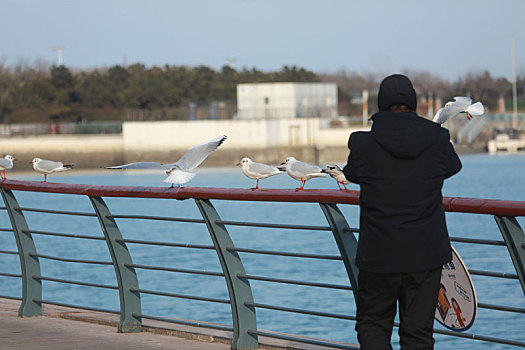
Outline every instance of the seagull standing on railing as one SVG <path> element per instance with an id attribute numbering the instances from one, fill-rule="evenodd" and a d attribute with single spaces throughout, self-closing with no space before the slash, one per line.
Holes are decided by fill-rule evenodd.
<path id="1" fill-rule="evenodd" d="M 107 169 L 119 170 L 124 169 L 138 169 L 145 170 L 149 169 L 154 170 L 164 170 L 168 176 L 164 181 L 164 182 L 172 184 L 170 188 L 173 188 L 174 183 L 179 186 L 188 182 L 196 176 L 196 174 L 190 171 L 197 167 L 213 152 L 226 140 L 227 136 L 222 136 L 192 147 L 176 162 L 168 164 L 164 164 L 153 162 L 139 162 L 111 167 L 104 167 Z"/>
<path id="2" fill-rule="evenodd" d="M 287 170 L 273 166 L 260 163 L 253 162 L 249 157 L 243 157 L 240 162 L 235 165 L 241 166 L 242 171 L 248 178 L 257 180 L 256 188 L 252 188 L 252 190 L 257 190 L 259 187 L 259 179 L 263 179 L 275 175 L 282 173 Z"/>
<path id="3" fill-rule="evenodd" d="M 447 102 L 444 107 L 439 110 L 434 117 L 433 121 L 439 124 L 442 124 L 448 120 L 464 112 L 469 120 L 474 116 L 478 116 L 484 114 L 484 107 L 481 102 L 477 102 L 472 105 L 472 98 L 468 97 L 454 97 L 454 101 Z"/>
<path id="4" fill-rule="evenodd" d="M 10 155 L 6 155 L 4 158 L 0 158 L 0 172 L 4 174 L 2 176 L 0 173 L 0 178 L 4 180 L 6 179 L 6 176 L 5 171 L 8 170 L 12 169 L 13 166 L 13 162 L 17 159 Z"/>
<path id="5" fill-rule="evenodd" d="M 284 163 L 281 163 L 281 165 L 286 165 L 286 170 L 289 175 L 293 178 L 302 182 L 301 187 L 296 189 L 296 191 L 303 189 L 306 181 L 314 177 L 326 177 L 326 174 L 322 173 L 322 169 L 318 166 L 296 160 L 296 158 L 292 157 L 287 157 Z"/>
<path id="6" fill-rule="evenodd" d="M 326 173 L 336 180 L 337 184 L 338 184 L 339 190 L 343 190 L 341 187 L 342 184 L 344 188 L 344 190 L 348 190 L 345 185 L 349 184 L 351 182 L 346 179 L 346 178 L 342 170 L 338 165 L 334 164 L 327 164 L 327 168 L 322 170 L 323 173 Z"/>
<path id="7" fill-rule="evenodd" d="M 64 164 L 61 162 L 46 160 L 38 158 L 35 158 L 29 163 L 33 165 L 33 169 L 36 171 L 44 174 L 44 181 L 41 183 L 47 182 L 47 174 L 66 171 L 72 169 L 75 165 L 75 163 L 69 164 Z"/>

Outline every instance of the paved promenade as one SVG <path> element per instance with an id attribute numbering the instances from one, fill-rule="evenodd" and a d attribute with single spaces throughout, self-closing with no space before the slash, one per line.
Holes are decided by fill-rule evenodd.
<path id="1" fill-rule="evenodd" d="M 21 301 L 0 298 L 0 350 L 121 350 L 226 350 L 230 349 L 231 337 L 231 332 L 222 331 L 199 327 L 187 326 L 148 320 L 143 320 L 142 333 L 117 333 L 118 315 L 48 305 L 44 305 L 42 316 L 18 318 L 18 309 Z M 265 337 L 259 337 L 259 348 L 273 350 L 329 350 L 325 347 Z M 357 344 L 344 344 L 355 346 Z"/>
<path id="2" fill-rule="evenodd" d="M 148 349 L 157 350 L 172 349 L 185 350 L 201 350 L 205 349 L 216 350 L 225 350 L 230 349 L 229 344 L 204 342 L 148 332 L 121 334 L 117 332 L 115 326 L 66 319 L 47 313 L 43 316 L 24 318 L 17 317 L 18 302 L 7 302 L 3 299 L 0 303 L 0 350 L 80 350 L 103 350 L 107 349 L 144 350 Z"/>

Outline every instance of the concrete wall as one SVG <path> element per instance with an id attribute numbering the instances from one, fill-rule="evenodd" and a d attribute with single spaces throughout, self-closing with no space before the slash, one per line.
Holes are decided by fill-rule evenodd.
<path id="1" fill-rule="evenodd" d="M 239 161 L 243 156 L 248 156 L 257 161 L 271 163 L 280 163 L 288 156 L 292 155 L 299 159 L 309 162 L 341 162 L 345 160 L 348 154 L 347 144 L 350 133 L 360 129 L 344 128 L 322 129 L 318 118 L 291 118 L 287 119 L 266 119 L 183 121 L 149 122 L 125 122 L 123 126 L 123 150 L 126 163 L 142 160 L 153 160 L 163 162 L 171 162 L 176 160 L 190 147 L 221 135 L 227 135 L 228 139 L 221 147 L 219 151 L 213 153 L 206 161 L 204 165 L 212 166 L 232 165 Z"/>
<path id="2" fill-rule="evenodd" d="M 355 130 L 348 128 L 326 129 L 319 128 L 319 118 L 289 118 L 291 119 L 269 120 L 258 119 L 248 120 L 165 121 L 157 122 L 124 122 L 122 135 L 47 135 L 27 137 L 14 137 L 0 138 L 0 156 L 11 154 L 18 159 L 17 170 L 31 170 L 29 161 L 35 157 L 60 161 L 66 163 L 75 162 L 78 168 L 96 168 L 146 160 L 162 162 L 174 162 L 190 147 L 224 134 L 228 136 L 227 141 L 205 161 L 204 166 L 232 166 L 244 156 L 248 156 L 259 162 L 280 163 L 288 156 L 294 156 L 298 159 L 310 162 L 340 162 L 346 159 L 348 152 L 346 146 L 350 133 Z"/>
<path id="3" fill-rule="evenodd" d="M 258 119 L 240 120 L 169 121 L 161 122 L 124 122 L 123 127 L 123 147 L 125 152 L 152 151 L 160 151 L 186 149 L 194 145 L 224 134 L 228 136 L 228 140 L 222 145 L 220 149 L 245 148 L 260 148 L 300 146 L 331 146 L 346 145 L 350 133 L 361 128 L 343 128 L 321 129 L 318 118 L 291 118 L 276 120 Z"/>
<path id="4" fill-rule="evenodd" d="M 121 135 L 40 135 L 42 136 L 0 138 L 0 156 L 10 154 L 17 158 L 16 166 L 16 170 L 31 170 L 32 166 L 28 162 L 37 157 L 69 163 L 75 163 L 82 168 L 95 168 L 112 164 L 120 164 L 124 161 L 123 148 L 123 140 Z"/>

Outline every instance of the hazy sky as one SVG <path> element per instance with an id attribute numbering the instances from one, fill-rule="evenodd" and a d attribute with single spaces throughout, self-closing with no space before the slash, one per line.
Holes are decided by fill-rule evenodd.
<path id="1" fill-rule="evenodd" d="M 451 81 L 470 72 L 489 71 L 493 76 L 511 78 L 511 37 L 515 38 L 518 75 L 525 75 L 525 0 L 432 1 L 428 0 L 369 1 L 317 0 L 149 0 L 145 1 L 125 0 L 0 0 L 0 62 L 10 65 L 23 61 L 32 66 L 39 58 L 52 63 L 57 63 L 57 53 L 51 49 L 55 46 L 64 46 L 63 59 L 66 66 L 73 68 L 86 68 L 138 63 L 153 65 L 206 65 L 218 69 L 234 57 L 236 69 L 255 67 L 262 70 L 278 70 L 284 65 L 294 65 L 318 72 L 334 72 L 341 69 L 363 73 L 374 72 L 387 74 L 407 69 L 428 71 Z"/>

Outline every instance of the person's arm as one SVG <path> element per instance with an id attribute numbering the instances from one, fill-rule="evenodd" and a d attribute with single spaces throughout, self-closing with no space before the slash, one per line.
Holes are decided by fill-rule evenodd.
<path id="1" fill-rule="evenodd" d="M 462 167 L 462 164 L 450 140 L 450 135 L 447 129 L 443 129 L 446 133 L 445 138 L 446 136 L 446 142 L 444 142 L 444 146 L 445 150 L 444 151 L 446 168 L 445 171 L 445 179 L 450 177 L 454 175 L 460 171 Z"/>
<path id="2" fill-rule="evenodd" d="M 354 183 L 359 184 L 358 167 L 358 155 L 354 152 L 351 151 L 354 146 L 356 136 L 355 133 L 352 133 L 349 138 L 348 145 L 350 152 L 346 166 L 342 169 L 345 176 L 349 181 Z"/>

